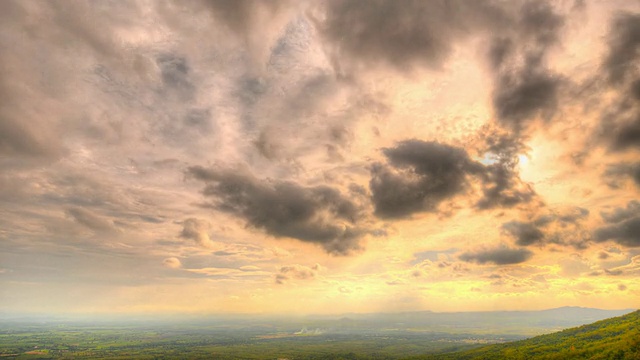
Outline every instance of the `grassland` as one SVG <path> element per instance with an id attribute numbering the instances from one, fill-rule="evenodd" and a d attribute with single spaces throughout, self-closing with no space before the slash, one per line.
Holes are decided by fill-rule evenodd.
<path id="1" fill-rule="evenodd" d="M 536 312 L 451 313 L 422 312 L 386 314 L 352 314 L 342 317 L 308 317 L 292 319 L 251 317 L 231 318 L 182 318 L 171 320 L 148 319 L 90 320 L 0 320 L 0 359 L 76 359 L 80 358 L 101 359 L 404 359 L 560 359 L 571 358 L 610 359 L 640 359 L 640 313 L 636 312 L 587 325 L 537 337 L 539 333 L 551 333 L 564 324 L 577 323 L 582 320 L 627 312 L 577 308 L 560 308 Z"/>
<path id="2" fill-rule="evenodd" d="M 11 359 L 66 359 L 81 358 L 104 359 L 303 359 L 395 359 L 417 354 L 449 352 L 466 349 L 483 343 L 501 341 L 494 337 L 401 331 L 376 332 L 366 334 L 334 333 L 303 333 L 278 329 L 219 328 L 207 326 L 192 326 L 185 328 L 172 327 L 162 328 L 156 327 L 92 326 L 61 324 L 31 324 L 11 327 L 0 331 L 0 358 Z"/>
<path id="3" fill-rule="evenodd" d="M 626 315 L 600 321 L 590 324 L 524 340 L 494 345 L 448 354 L 421 356 L 413 359 L 481 359 L 485 360 L 498 359 L 559 360 L 570 359 L 611 360 L 640 360 L 640 310 Z"/>

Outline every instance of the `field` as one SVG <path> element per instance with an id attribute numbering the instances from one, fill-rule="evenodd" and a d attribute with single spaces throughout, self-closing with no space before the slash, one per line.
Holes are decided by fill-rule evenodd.
<path id="1" fill-rule="evenodd" d="M 579 308 L 559 308 L 541 311 L 523 312 L 488 312 L 442 313 L 425 312 L 364 314 L 346 314 L 334 316 L 272 317 L 255 315 L 190 317 L 92 318 L 79 319 L 36 317 L 13 318 L 8 316 L 0 320 L 0 359 L 71 359 L 80 358 L 103 359 L 399 359 L 432 355 L 440 357 L 447 353 L 475 355 L 486 345 L 506 346 L 510 342 L 524 339 L 627 313 L 631 310 L 614 311 Z M 624 328 L 629 327 L 621 323 L 615 326 Z"/>
<path id="2" fill-rule="evenodd" d="M 422 354 L 457 351 L 484 344 L 516 339 L 485 335 L 434 333 L 425 331 L 387 330 L 353 333 L 347 330 L 334 329 L 330 331 L 316 329 L 312 330 L 256 327 L 234 327 L 207 325 L 189 325 L 161 324 L 128 326 L 114 325 L 93 326 L 80 324 L 13 324 L 0 330 L 0 357 L 11 359 L 68 359 L 82 357 L 108 359 L 170 359 L 174 358 L 211 359 L 286 359 L 393 359 Z"/>

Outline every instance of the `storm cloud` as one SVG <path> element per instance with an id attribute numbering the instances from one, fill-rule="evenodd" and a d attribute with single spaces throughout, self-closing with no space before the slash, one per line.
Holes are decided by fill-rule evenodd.
<path id="1" fill-rule="evenodd" d="M 326 185 L 320 186 L 306 187 L 293 182 L 260 180 L 247 173 L 209 169 L 197 166 L 188 168 L 187 174 L 207 184 L 202 193 L 212 199 L 210 206 L 220 211 L 232 214 L 245 220 L 249 225 L 263 230 L 276 237 L 287 237 L 321 245 L 328 253 L 345 255 L 361 248 L 360 240 L 366 233 L 365 229 L 358 227 L 358 221 L 363 217 L 362 206 L 349 199 L 339 191 Z"/>

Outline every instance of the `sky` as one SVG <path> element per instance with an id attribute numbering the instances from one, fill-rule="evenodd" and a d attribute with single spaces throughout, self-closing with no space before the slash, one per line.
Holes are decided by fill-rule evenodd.
<path id="1" fill-rule="evenodd" d="M 566 306 L 580 306 L 612 309 L 637 308 L 640 298 L 640 1 L 338 0 L 216 0 L 38 1 L 0 0 L 0 306 L 5 313 L 148 314 L 329 314 L 355 312 L 532 310 Z"/>

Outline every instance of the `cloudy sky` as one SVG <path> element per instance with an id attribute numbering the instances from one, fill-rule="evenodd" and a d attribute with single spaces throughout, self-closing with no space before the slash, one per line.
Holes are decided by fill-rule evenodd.
<path id="1" fill-rule="evenodd" d="M 5 312 L 69 313 L 322 313 L 427 310 L 442 311 L 538 309 L 569 305 L 609 308 L 635 308 L 640 300 L 640 5 L 640 1 L 521 1 L 243 0 L 35 1 L 0 1 L 0 305 Z"/>

